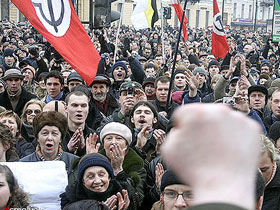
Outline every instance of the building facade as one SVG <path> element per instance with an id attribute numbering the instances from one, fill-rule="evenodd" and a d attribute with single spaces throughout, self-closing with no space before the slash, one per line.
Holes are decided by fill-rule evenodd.
<path id="1" fill-rule="evenodd" d="M 257 19 L 256 24 L 258 28 L 263 28 L 268 26 L 269 29 L 273 14 L 273 0 L 224 0 L 224 12 L 223 19 L 224 25 L 228 25 L 237 29 L 253 29 L 256 11 L 257 7 Z M 213 16 L 213 5 L 212 1 L 205 0 L 201 0 L 197 3 L 191 3 L 193 0 L 187 3 L 186 15 L 189 21 L 188 27 L 193 28 L 207 28 L 212 26 Z M 24 17 L 11 2 L 10 0 L 0 0 L 0 20 L 6 19 L 11 21 L 18 22 L 24 21 Z M 82 22 L 87 23 L 89 20 L 89 10 L 90 0 L 71 0 L 75 6 L 76 11 Z M 172 26 L 179 26 L 179 22 L 170 0 L 157 0 L 157 6 L 160 19 L 161 17 L 161 5 L 164 7 L 171 7 L 171 19 L 165 20 L 163 21 L 165 25 L 168 24 Z M 131 25 L 131 16 L 136 4 L 133 0 L 125 0 L 122 23 L 126 25 Z M 119 0 L 112 3 L 112 10 L 121 12 L 122 4 L 123 0 Z M 223 4 L 222 0 L 217 0 L 218 5 L 221 13 Z M 161 19 L 155 24 L 157 25 L 161 25 Z M 184 6 L 184 0 L 180 5 Z M 93 1 L 94 6 L 94 0 Z"/>
<path id="2" fill-rule="evenodd" d="M 273 0 L 244 0 L 240 1 L 236 0 L 232 0 L 233 8 L 232 15 L 232 19 L 231 26 L 234 28 L 238 29 L 242 29 L 253 30 L 254 28 L 254 24 L 256 24 L 256 29 L 264 29 L 268 31 L 271 30 L 272 19 L 273 15 L 273 4 L 274 4 Z"/>

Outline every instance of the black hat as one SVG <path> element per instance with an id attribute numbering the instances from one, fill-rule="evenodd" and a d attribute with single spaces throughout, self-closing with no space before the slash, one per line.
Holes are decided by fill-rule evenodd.
<path id="1" fill-rule="evenodd" d="M 180 180 L 179 180 L 175 174 L 169 169 L 162 175 L 160 190 L 162 191 L 160 192 L 163 192 L 166 186 L 177 184 L 185 184 Z"/>
<path id="2" fill-rule="evenodd" d="M 220 67 L 220 63 L 216 60 L 211 60 L 208 65 L 208 69 L 213 65 L 215 65 L 219 67 Z"/>
<path id="3" fill-rule="evenodd" d="M 276 142 L 280 137 L 280 121 L 275 121 L 277 122 L 274 122 L 271 126 L 269 130 L 269 138 L 273 140 L 275 144 Z"/>
<path id="4" fill-rule="evenodd" d="M 68 77 L 67 80 L 67 84 L 71 81 L 79 81 L 83 83 L 84 83 L 84 81 L 80 75 L 76 72 L 71 72 Z"/>
<path id="5" fill-rule="evenodd" d="M 229 70 L 229 65 L 222 65 L 220 69 L 220 71 L 225 70 Z"/>
<path id="6" fill-rule="evenodd" d="M 97 83 L 101 84 L 105 84 L 104 83 L 108 85 L 109 86 L 111 85 L 111 81 L 109 77 L 105 75 L 99 74 L 98 76 L 97 74 L 90 86 L 92 86 L 92 85 Z"/>
<path id="7" fill-rule="evenodd" d="M 14 57 L 15 55 L 14 56 L 14 51 L 15 50 L 9 48 L 5 49 L 3 53 L 3 57 L 12 56 Z"/>
<path id="8" fill-rule="evenodd" d="M 259 85 L 253 85 L 249 87 L 248 92 L 248 97 L 250 97 L 250 94 L 255 91 L 259 91 L 263 93 L 265 96 L 266 103 L 267 103 L 268 97 L 268 92 L 267 88 L 263 87 L 265 86 Z"/>
<path id="9" fill-rule="evenodd" d="M 146 85 L 149 84 L 153 84 L 153 86 L 155 82 L 155 78 L 151 77 L 147 77 L 149 78 L 145 78 L 147 79 L 144 81 L 142 86 L 143 86 L 144 89 Z"/>
<path id="10" fill-rule="evenodd" d="M 77 180 L 80 184 L 82 183 L 83 175 L 85 171 L 88 167 L 95 166 L 101 166 L 105 168 L 111 178 L 114 176 L 113 169 L 111 164 L 107 158 L 103 155 L 98 153 L 90 153 L 81 158 L 81 159 L 78 166 Z"/>

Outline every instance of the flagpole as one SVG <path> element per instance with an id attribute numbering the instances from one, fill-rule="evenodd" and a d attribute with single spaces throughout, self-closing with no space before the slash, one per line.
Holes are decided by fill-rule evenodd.
<path id="1" fill-rule="evenodd" d="M 172 69 L 170 82 L 168 94 L 167 99 L 166 108 L 166 112 L 168 112 L 168 108 L 171 95 L 171 93 L 172 89 L 171 91 L 173 85 L 174 75 L 175 68 L 177 56 L 179 45 L 180 40 L 181 36 L 182 30 L 185 14 L 186 7 L 187 3 L 187 0 L 185 0 L 185 2 L 183 12 L 181 19 L 180 25 L 179 34 L 177 42 L 176 49 L 174 55 L 174 57 Z"/>
<path id="2" fill-rule="evenodd" d="M 164 46 L 164 34 L 163 19 L 163 0 L 161 0 L 161 23 L 162 37 L 161 35 L 162 41 L 162 56 L 164 56 L 164 51 L 165 53 Z"/>
<path id="3" fill-rule="evenodd" d="M 122 1 L 121 14 L 119 21 L 117 33 L 116 37 L 115 46 L 114 59 L 114 63 L 115 63 L 117 51 L 118 49 L 118 39 L 121 25 L 123 18 L 124 3 L 124 1 Z"/>

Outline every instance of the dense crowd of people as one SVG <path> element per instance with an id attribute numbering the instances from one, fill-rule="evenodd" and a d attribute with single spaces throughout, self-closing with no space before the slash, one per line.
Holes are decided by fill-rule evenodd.
<path id="1" fill-rule="evenodd" d="M 160 151 L 169 133 L 178 126 L 178 115 L 176 120 L 173 114 L 177 109 L 195 104 L 212 103 L 222 103 L 236 112 L 242 113 L 257 123 L 261 129 L 261 133 L 256 140 L 261 146 L 257 175 L 258 179 L 254 184 L 256 195 L 255 205 L 258 210 L 280 210 L 280 165 L 279 160 L 280 138 L 280 45 L 272 41 L 270 34 L 261 31 L 231 30 L 225 32 L 229 50 L 224 58 L 216 58 L 211 52 L 211 31 L 204 29 L 188 29 L 188 42 L 178 37 L 178 29 L 169 26 L 162 32 L 160 27 L 138 31 L 123 25 L 117 38 L 117 27 L 91 30 L 87 29 L 88 34 L 101 57 L 99 62 L 96 76 L 91 84 L 87 85 L 84 80 L 42 36 L 28 23 L 1 22 L 0 27 L 0 162 L 17 162 L 64 161 L 68 177 L 68 186 L 60 196 L 62 209 L 95 209 L 144 210 L 152 209 L 157 210 L 189 209 L 197 198 L 191 182 L 187 184 L 177 168 L 174 172 Z M 9 168 L 0 164 L 0 208 L 25 208 L 33 205 L 27 193 L 22 191 Z M 194 111 L 195 115 L 187 110 L 181 113 L 181 120 L 187 119 L 191 129 L 186 129 L 185 137 L 194 133 L 203 135 L 206 142 L 212 125 L 208 127 L 204 124 L 191 124 L 205 118 L 203 108 L 201 112 Z M 234 140 L 235 134 L 239 132 L 233 128 L 222 136 Z M 178 39 L 179 49 L 175 57 L 175 50 Z M 210 115 L 213 119 L 222 112 Z M 172 68 L 175 61 L 175 71 L 172 75 Z M 167 97 L 171 86 L 171 98 Z M 197 147 L 188 148 L 196 152 Z M 208 162 L 206 153 L 204 161 Z"/>

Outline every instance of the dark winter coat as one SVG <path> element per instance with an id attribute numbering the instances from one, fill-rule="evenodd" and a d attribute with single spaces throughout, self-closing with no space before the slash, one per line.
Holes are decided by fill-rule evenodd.
<path id="1" fill-rule="evenodd" d="M 280 208 L 280 165 L 278 162 L 276 174 L 275 175 L 271 182 L 266 186 L 264 194 L 264 197 L 262 210 L 279 210 Z"/>
<path id="2" fill-rule="evenodd" d="M 67 145 L 69 142 L 74 133 L 75 132 L 73 132 L 68 129 L 67 133 L 66 133 L 65 137 L 61 142 L 62 147 L 63 151 L 70 153 L 71 153 L 68 148 Z M 86 125 L 85 126 L 85 127 L 83 131 L 83 134 L 85 141 L 86 139 L 90 134 L 90 133 L 94 133 L 94 131 Z M 86 149 L 84 146 L 84 149 L 80 151 L 77 151 L 77 156 L 82 156 L 86 154 Z"/>
<path id="3" fill-rule="evenodd" d="M 19 157 L 19 158 L 23 158 L 31 154 L 35 151 L 35 148 L 33 144 L 29 142 L 28 143 L 25 139 L 21 138 L 16 138 L 17 141 L 16 146 L 16 150 Z"/>
<path id="4" fill-rule="evenodd" d="M 171 116 L 175 110 L 175 109 L 180 105 L 176 103 L 171 100 L 171 104 L 170 102 L 167 113 L 167 119 L 170 119 Z M 160 105 L 160 102 L 156 99 L 152 101 L 152 103 L 155 107 L 158 113 L 159 112 L 166 111 L 165 108 L 166 108 L 164 105 L 164 107 Z"/>
<path id="5" fill-rule="evenodd" d="M 15 109 L 16 110 L 13 110 L 8 94 L 6 89 L 3 93 L 0 93 L 0 106 L 2 106 L 6 108 L 8 110 L 12 110 L 19 116 L 23 115 L 22 114 L 23 109 L 25 105 L 28 101 L 32 99 L 37 98 L 36 96 L 28 92 L 22 87 L 22 92 L 19 99 L 18 103 Z"/>

